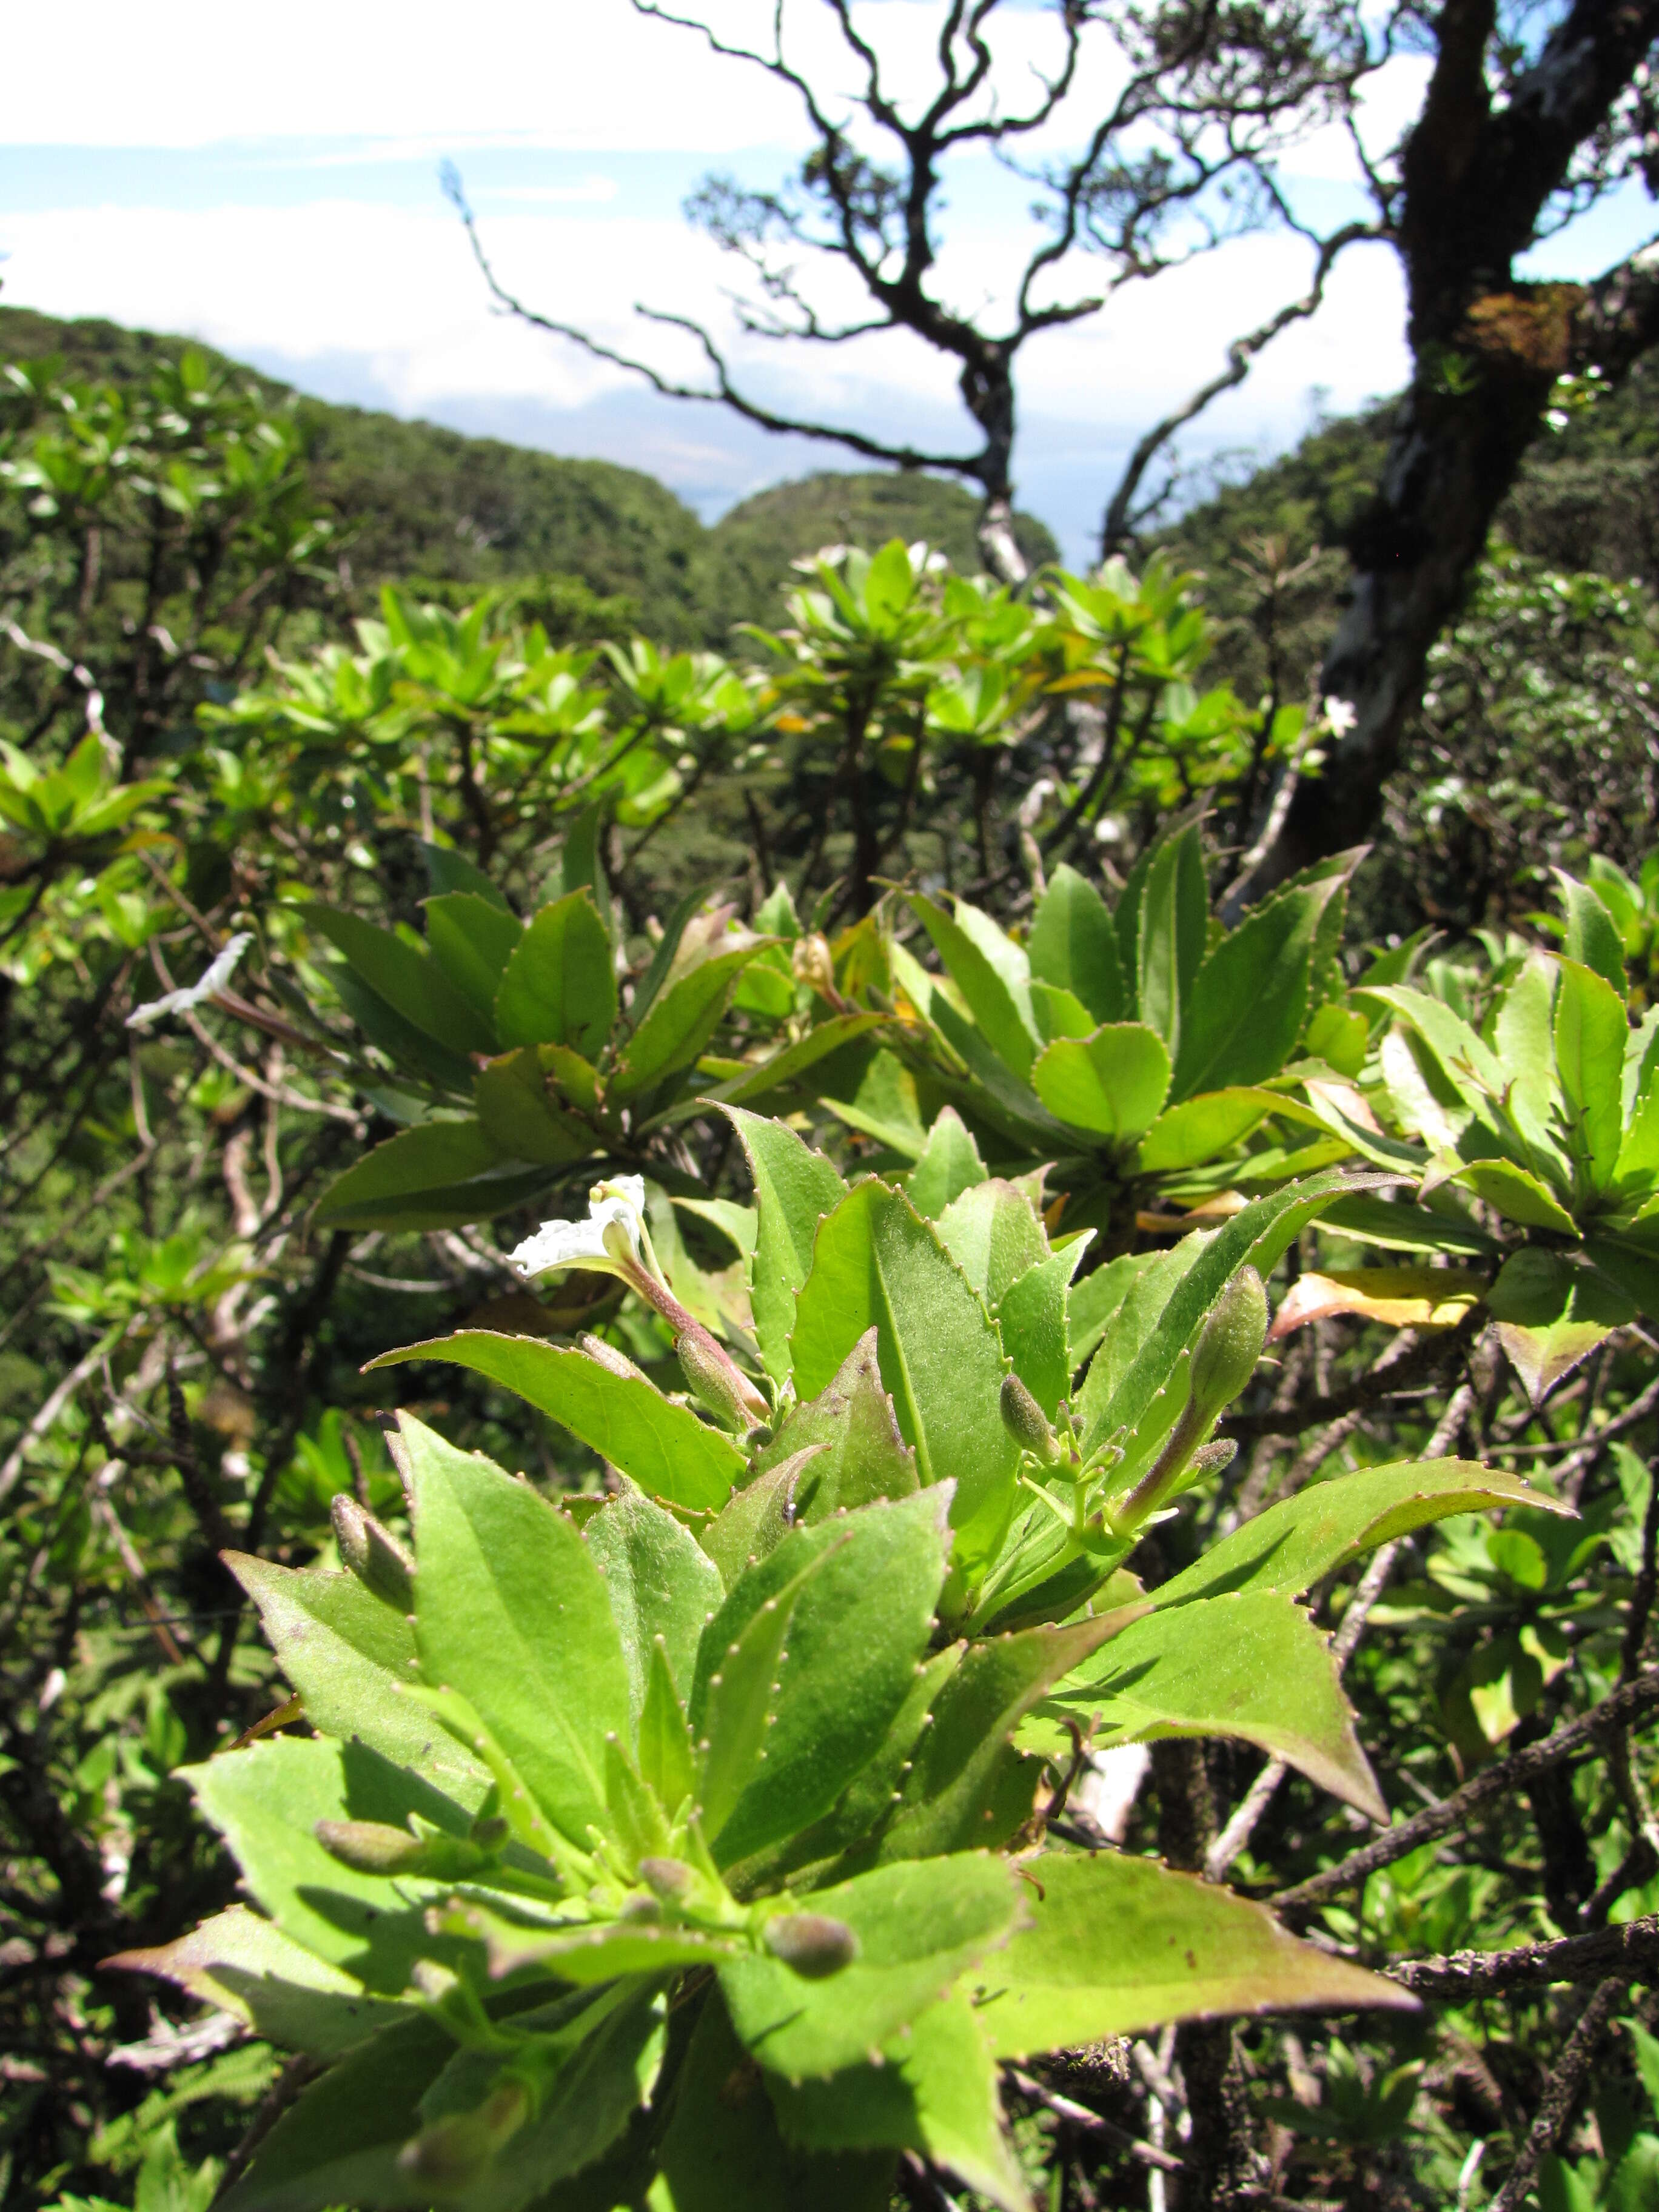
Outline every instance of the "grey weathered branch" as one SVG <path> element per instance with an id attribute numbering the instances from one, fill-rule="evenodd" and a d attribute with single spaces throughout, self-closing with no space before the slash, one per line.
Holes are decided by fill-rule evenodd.
<path id="1" fill-rule="evenodd" d="M 1518 1987 L 1599 1981 L 1614 1974 L 1626 1981 L 1659 1981 L 1659 1915 L 1649 1915 L 1623 1925 L 1494 1953 L 1468 1951 L 1406 1961 L 1389 1966 L 1389 1975 L 1415 1994 L 1463 2001 Z"/>

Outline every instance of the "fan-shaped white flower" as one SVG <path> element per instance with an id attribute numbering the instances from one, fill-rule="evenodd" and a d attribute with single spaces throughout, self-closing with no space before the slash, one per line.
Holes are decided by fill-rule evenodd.
<path id="1" fill-rule="evenodd" d="M 529 1278 L 558 1268 L 575 1267 L 620 1275 L 631 1282 L 643 1266 L 641 1251 L 645 1198 L 643 1177 L 629 1175 L 594 1186 L 590 1193 L 590 1209 L 585 1220 L 547 1222 L 509 1254 L 509 1264 Z"/>
<path id="2" fill-rule="evenodd" d="M 1323 720 L 1333 734 L 1340 738 L 1354 727 L 1358 719 L 1357 709 L 1352 702 L 1342 698 L 1328 697 L 1323 701 Z"/>
<path id="3" fill-rule="evenodd" d="M 127 1018 L 126 1027 L 137 1029 L 147 1028 L 167 1015 L 186 1012 L 221 994 L 226 988 L 243 954 L 254 939 L 250 933 L 240 933 L 233 936 L 194 984 L 170 992 L 156 1000 L 137 1007 Z"/>

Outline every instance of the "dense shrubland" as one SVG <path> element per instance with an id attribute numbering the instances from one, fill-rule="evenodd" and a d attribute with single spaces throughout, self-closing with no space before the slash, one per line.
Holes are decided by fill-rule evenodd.
<path id="1" fill-rule="evenodd" d="M 201 361 L 102 389 L 33 367 L 4 401 L 0 894 L 8 1309 L 0 1353 L 0 1981 L 7 2191 L 23 2204 L 524 2207 L 1385 2203 L 1634 2207 L 1659 2172 L 1659 1839 L 1651 1808 L 1659 1103 L 1645 590 L 1500 556 L 1443 655 L 1421 740 L 1444 751 L 1371 860 L 1347 854 L 1252 902 L 1248 830 L 1268 793 L 1317 774 L 1330 721 L 1266 575 L 1312 547 L 1255 553 L 1243 617 L 1170 556 L 1011 591 L 904 544 L 807 551 L 766 619 L 716 652 L 544 597 L 388 588 L 372 613 L 341 597 L 351 532 L 301 468 L 295 419 Z"/>

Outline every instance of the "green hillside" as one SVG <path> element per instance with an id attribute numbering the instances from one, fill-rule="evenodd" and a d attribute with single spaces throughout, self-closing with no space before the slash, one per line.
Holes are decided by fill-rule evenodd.
<path id="1" fill-rule="evenodd" d="M 454 588 L 539 579 L 526 596 L 558 610 L 574 596 L 558 580 L 576 579 L 591 592 L 628 605 L 609 610 L 611 624 L 635 622 L 669 642 L 723 644 L 736 622 L 777 623 L 791 560 L 833 540 L 928 539 L 963 568 L 974 568 L 975 497 L 958 484 L 925 476 L 823 474 L 773 488 L 743 502 L 711 529 L 651 475 L 602 460 L 569 459 L 299 395 L 295 403 L 308 433 L 314 484 L 349 526 L 346 556 L 355 595 L 366 605 L 383 580 L 413 580 Z M 0 307 L 0 360 L 60 355 L 75 374 L 119 382 L 141 376 L 158 360 L 175 356 L 186 342 L 93 319 L 64 323 L 20 307 Z M 1018 527 L 1030 558 L 1052 558 L 1054 544 L 1041 523 L 1021 516 Z M 273 398 L 288 396 L 289 388 L 202 347 L 210 358 L 253 379 Z"/>

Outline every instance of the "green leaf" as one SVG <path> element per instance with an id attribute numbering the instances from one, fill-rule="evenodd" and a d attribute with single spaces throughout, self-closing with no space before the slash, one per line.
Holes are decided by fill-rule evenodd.
<path id="1" fill-rule="evenodd" d="M 765 2082 L 738 2041 L 717 1994 L 704 2004 L 691 2036 L 659 2154 L 660 2171 L 647 2198 L 651 2212 L 888 2212 L 896 2160 L 892 2153 L 828 2152 L 813 2154 L 790 2148 L 781 2134 Z M 612 2212 L 613 2197 L 608 2195 L 585 2212 Z"/>
<path id="2" fill-rule="evenodd" d="M 1045 1045 L 1061 1038 L 1085 1039 L 1099 1026 L 1095 1018 L 1073 994 L 1039 981 L 1030 984 L 1029 992 L 1037 1034 Z"/>
<path id="3" fill-rule="evenodd" d="M 474 1076 L 473 1091 L 479 1123 L 489 1139 L 510 1158 L 551 1167 L 568 1165 L 596 1150 L 594 1132 L 554 1105 L 538 1048 L 526 1046 L 492 1061 Z"/>
<path id="4" fill-rule="evenodd" d="M 1259 1514 L 1206 1551 L 1200 1560 L 1154 1590 L 1152 1601 L 1158 1609 L 1242 1589 L 1297 1597 L 1357 1555 L 1455 1514 L 1522 1505 L 1562 1515 L 1571 1509 L 1515 1475 L 1465 1460 L 1448 1458 L 1422 1462 L 1397 1462 L 1364 1469 L 1317 1484 Z"/>
<path id="5" fill-rule="evenodd" d="M 936 1235 L 989 1311 L 994 1312 L 1012 1283 L 1050 1256 L 1047 1237 L 1027 1190 L 1002 1178 L 991 1178 L 977 1184 L 954 1200 L 936 1223 Z"/>
<path id="6" fill-rule="evenodd" d="M 971 1560 L 992 1555 L 1012 1510 L 1018 1452 L 997 1410 L 1004 1362 L 995 1327 L 961 1272 L 902 1194 L 872 1178 L 842 1199 L 819 1229 L 811 1272 L 799 1295 L 793 1339 L 796 1389 L 802 1398 L 815 1396 L 830 1384 L 860 1337 L 875 1327 L 882 1382 L 891 1395 L 902 1436 L 915 1450 L 918 1475 L 924 1485 L 954 1480 L 951 1516 L 962 1556 Z"/>
<path id="7" fill-rule="evenodd" d="M 1376 1186 L 1383 1177 L 1355 1177 L 1326 1170 L 1254 1201 L 1213 1233 L 1194 1232 L 1138 1279 L 1117 1320 L 1133 1324 L 1122 1331 L 1122 1358 L 1102 1364 L 1109 1344 L 1104 1343 L 1089 1372 L 1080 1400 L 1085 1440 L 1090 1448 L 1120 1427 L 1133 1432 L 1139 1443 L 1154 1445 L 1172 1424 L 1185 1398 L 1184 1371 L 1191 1344 L 1210 1308 L 1240 1267 L 1249 1263 L 1266 1277 L 1292 1239 L 1334 1199 Z M 1162 1422 L 1146 1419 L 1161 1392 L 1165 1410 Z"/>
<path id="8" fill-rule="evenodd" d="M 799 1528 L 738 1582 L 705 1633 L 691 1705 L 694 1734 L 715 1738 L 712 1719 L 723 1702 L 736 1710 L 735 1668 L 746 1664 L 751 1632 L 760 1651 L 767 1642 L 756 1626 L 788 1612 L 787 1637 L 760 1681 L 764 1759 L 744 1776 L 727 1814 L 717 1819 L 705 1796 L 706 1831 L 722 1864 L 730 1864 L 803 1829 L 826 1814 L 854 1777 L 874 1756 L 912 1686 L 932 1632 L 949 1550 L 942 1496 L 924 1492 L 891 1504 L 877 1504 L 814 1528 Z"/>
<path id="9" fill-rule="evenodd" d="M 1068 1364 L 1074 1375 L 1100 1341 L 1109 1323 L 1122 1307 L 1134 1282 L 1161 1256 L 1156 1252 L 1122 1255 L 1071 1284 L 1067 1297 Z"/>
<path id="10" fill-rule="evenodd" d="M 1025 990 L 1024 955 L 984 917 L 959 900 L 955 921 L 932 901 L 911 892 L 908 900 L 930 936 L 940 959 L 987 1041 L 1006 1067 L 1023 1081 L 1028 1079 L 1039 1039 Z M 963 921 L 968 915 L 986 926 L 970 933 Z M 995 939 L 1006 949 L 1000 953 Z"/>
<path id="11" fill-rule="evenodd" d="M 975 1140 L 954 1108 L 946 1104 L 935 1119 L 922 1152 L 904 1188 L 912 1205 L 924 1218 L 937 1222 L 947 1206 L 966 1191 L 985 1182 L 987 1171 Z"/>
<path id="12" fill-rule="evenodd" d="M 294 1570 L 234 1551 L 222 1556 L 256 1607 L 287 1680 L 303 1698 L 307 1720 L 322 1734 L 360 1741 L 394 1763 L 409 1768 L 469 1810 L 475 1808 L 489 1786 L 487 1773 L 404 1690 L 419 1676 L 414 1633 L 405 1617 L 374 1595 L 354 1575 L 312 1568 Z"/>
<path id="13" fill-rule="evenodd" d="M 218 2201 L 218 2212 L 320 2212 L 342 2204 L 419 2209 L 431 2203 L 431 2187 L 398 2167 L 398 2154 L 420 2126 L 420 2097 L 453 2057 L 455 2045 L 447 2029 L 426 2019 L 412 2019 L 385 2031 L 307 2087 L 259 2143 L 248 2171 Z"/>
<path id="14" fill-rule="evenodd" d="M 1334 878 L 1280 894 L 1251 914 L 1211 951 L 1193 981 L 1176 1063 L 1173 1092 L 1177 1100 L 1229 1086 L 1254 1085 L 1279 1072 L 1293 1053 L 1307 1013 L 1310 973 L 1321 915 L 1342 884 Z"/>
<path id="15" fill-rule="evenodd" d="M 1575 1265 L 1563 1256 L 1530 1245 L 1509 1256 L 1486 1300 L 1501 1341 L 1534 1405 L 1614 1329 L 1635 1319 L 1635 1307 L 1623 1291 L 1595 1269 Z"/>
<path id="16" fill-rule="evenodd" d="M 802 1556 L 799 1546 L 789 1553 L 789 1574 L 740 1620 L 724 1621 L 719 1613 L 710 1626 L 709 1649 L 718 1662 L 702 1669 L 694 1698 L 694 1727 L 704 1731 L 697 1739 L 699 1811 L 702 1834 L 714 1843 L 747 1790 L 759 1779 L 761 1762 L 769 1755 L 768 1735 L 778 1674 L 796 1603 L 804 1587 L 822 1562 L 822 1547 Z"/>
<path id="17" fill-rule="evenodd" d="M 1096 1024 L 1116 1022 L 1123 1015 L 1123 984 L 1115 927 L 1103 900 L 1091 884 L 1068 864 L 1061 863 L 1054 872 L 1048 890 L 1036 908 L 1027 946 L 1031 977 L 1072 993 L 1089 1011 Z"/>
<path id="18" fill-rule="evenodd" d="M 434 896 L 442 896 L 453 892 L 471 893 L 507 914 L 512 911 L 505 895 L 469 860 L 454 848 L 422 842 L 420 848 Z"/>
<path id="19" fill-rule="evenodd" d="M 398 1013 L 348 968 L 336 966 L 328 970 L 329 983 L 343 1008 L 370 1044 L 379 1048 L 398 1070 L 456 1097 L 470 1097 L 475 1066 L 462 1051 L 445 1047 Z"/>
<path id="20" fill-rule="evenodd" d="M 684 1711 L 663 1645 L 653 1644 L 637 1740 L 640 1771 L 643 1779 L 656 1795 L 659 1803 L 673 1814 L 690 1798 L 696 1785 L 694 1748 Z"/>
<path id="21" fill-rule="evenodd" d="M 572 1522 L 532 1490 L 479 1456 L 461 1454 L 405 1413 L 399 1417 L 410 1465 L 416 1542 L 416 1636 L 425 1679 L 459 1692 L 481 1717 L 548 1818 L 582 1850 L 589 1847 L 589 1825 L 605 1823 L 605 1737 L 629 1725 L 629 1674 L 601 1576 Z"/>
<path id="22" fill-rule="evenodd" d="M 1050 1852 L 1028 1864 L 1033 1877 L 1026 1923 L 975 1977 L 978 2018 L 997 2058 L 1008 2059 L 1134 2034 L 1186 2019 L 1299 2009 L 1415 2008 L 1397 1985 L 1289 1936 L 1265 1908 L 1239 1899 L 1224 1887 L 1166 1870 L 1149 1859 L 1104 1851 L 1070 1857 Z"/>
<path id="23" fill-rule="evenodd" d="M 969 1648 L 960 1641 L 945 1646 L 919 1667 L 879 1746 L 825 1816 L 774 1851 L 757 1855 L 738 1871 L 746 1892 L 772 1890 L 804 1869 L 814 1870 L 821 1880 L 863 1869 L 872 1860 L 877 1833 L 889 1818 L 944 1686 Z"/>
<path id="24" fill-rule="evenodd" d="M 648 1989 L 636 1990 L 617 2002 L 611 1993 L 574 2005 L 568 1996 L 515 2018 L 514 2028 L 535 2039 L 536 2055 L 563 2057 L 550 2082 L 544 2077 L 531 2114 L 484 2164 L 458 2185 L 442 2188 L 430 2173 L 424 2177 L 425 2199 L 462 2203 L 468 2212 L 518 2212 L 529 2203 L 550 2203 L 560 2181 L 590 2167 L 616 2140 L 653 2084 L 660 2062 L 664 2039 L 662 1997 Z M 510 2064 L 494 2053 L 460 2050 L 422 2099 L 422 2118 L 429 2124 L 462 2118 L 486 2106 L 491 2092 L 513 2078 Z"/>
<path id="25" fill-rule="evenodd" d="M 846 1184 L 829 1160 L 780 1123 L 732 1108 L 726 1109 L 745 1150 L 755 1191 L 759 1224 L 751 1272 L 750 1298 L 757 1338 L 765 1370 L 776 1382 L 788 1379 L 792 1366 L 788 1340 L 794 1325 L 797 1297 L 811 1267 L 814 1243 L 821 1221 L 846 1194 Z"/>
<path id="26" fill-rule="evenodd" d="M 1555 871 L 1567 917 L 1563 948 L 1566 958 L 1593 971 L 1618 998 L 1622 1006 L 1629 988 L 1620 934 L 1601 897 L 1559 867 Z"/>
<path id="27" fill-rule="evenodd" d="M 744 1073 L 701 1094 L 695 1104 L 686 1100 L 666 1110 L 665 1118 L 682 1119 L 714 1105 L 736 1105 L 779 1097 L 778 1112 L 786 1110 L 788 1097 L 811 1088 L 801 1085 L 800 1078 L 820 1061 L 886 1024 L 887 1017 L 880 1013 L 835 1015 L 816 1024 L 802 1036 L 746 1069 Z"/>
<path id="28" fill-rule="evenodd" d="M 831 1382 L 817 1396 L 796 1405 L 753 1462 L 756 1478 L 817 1446 L 812 1456 L 801 1465 L 796 1484 L 794 1515 L 802 1523 L 813 1524 L 866 1504 L 907 1497 L 919 1487 L 915 1452 L 902 1442 L 879 1371 L 876 1332 L 872 1327 L 860 1339 Z"/>
<path id="29" fill-rule="evenodd" d="M 879 1838 L 876 1854 L 884 1862 L 929 1857 L 940 1853 L 1004 1844 L 1030 1815 L 1037 1766 L 1012 1748 L 1016 1728 L 1044 1696 L 1126 1626 L 1125 1616 L 1115 1614 L 1061 1626 L 1039 1626 L 969 1644 L 959 1666 L 944 1683 L 933 1706 L 932 1723 L 921 1738 L 900 1800 Z"/>
<path id="30" fill-rule="evenodd" d="M 1552 1015 L 1558 979 L 1558 964 L 1541 953 L 1530 953 L 1497 1007 L 1492 1025 L 1494 1049 L 1509 1078 L 1508 1111 L 1528 1145 L 1555 1163 L 1561 1158 L 1555 1132 L 1561 1103 Z"/>
<path id="31" fill-rule="evenodd" d="M 1363 1194 L 1337 1200 L 1322 1211 L 1320 1229 L 1386 1249 L 1445 1253 L 1485 1259 L 1496 1253 L 1496 1242 L 1462 1212 L 1449 1212 L 1432 1203 L 1411 1204 Z"/>
<path id="32" fill-rule="evenodd" d="M 568 893 L 536 913 L 506 965 L 495 1000 L 495 1026 L 503 1046 L 564 1044 L 592 1060 L 608 1039 L 617 1019 L 617 999 L 610 941 L 589 893 L 585 890 Z"/>
<path id="33" fill-rule="evenodd" d="M 475 892 L 456 890 L 423 902 L 429 955 L 493 1032 L 495 1000 L 503 971 L 524 931 L 520 921 L 501 905 Z"/>
<path id="34" fill-rule="evenodd" d="M 707 1621 L 724 1599 L 720 1574 L 688 1529 L 638 1492 L 631 1489 L 611 1499 L 586 1522 L 581 1535 L 601 1575 L 627 1667 L 631 1726 L 639 1729 L 651 1672 L 653 1649 L 660 1650 L 677 1689 L 688 1695 L 693 1680 L 698 1642 Z"/>
<path id="35" fill-rule="evenodd" d="M 1212 1091 L 1163 1110 L 1148 1127 L 1139 1149 L 1138 1165 L 1143 1175 L 1173 1174 L 1210 1161 L 1240 1144 L 1269 1114 L 1282 1113 L 1291 1103 L 1279 1094 L 1251 1085 Z"/>
<path id="36" fill-rule="evenodd" d="M 319 1203 L 316 1218 L 325 1227 L 423 1231 L 476 1223 L 523 1204 L 547 1188 L 547 1169 L 503 1156 L 477 1119 L 434 1121 L 404 1130 L 377 1146 L 329 1186 Z"/>
<path id="37" fill-rule="evenodd" d="M 1355 995 L 1376 1001 L 1396 1015 L 1423 1044 L 1444 1090 L 1493 1129 L 1492 1102 L 1503 1095 L 1507 1079 L 1496 1056 L 1475 1030 L 1453 1008 L 1426 993 L 1407 986 L 1358 986 Z"/>
<path id="38" fill-rule="evenodd" d="M 1134 934 L 1138 984 L 1136 1013 L 1162 1037 L 1172 1062 L 1179 1065 L 1184 1055 L 1183 1033 L 1188 1018 L 1187 1003 L 1202 963 L 1207 936 L 1208 915 L 1207 891 L 1197 823 L 1189 823 L 1164 837 L 1152 852 L 1138 902 Z"/>
<path id="39" fill-rule="evenodd" d="M 467 1936 L 486 1948 L 492 1977 L 501 1978 L 532 1966 L 577 1988 L 590 1988 L 629 1975 L 666 1975 L 681 1968 L 712 1965 L 734 1954 L 735 1941 L 693 1929 L 625 1920 L 560 1926 L 506 1917 L 478 1902 L 455 1900 L 441 1917 L 446 1932 Z"/>
<path id="40" fill-rule="evenodd" d="M 1484 1159 L 1462 1169 L 1450 1180 L 1468 1189 L 1510 1219 L 1528 1227 L 1547 1229 L 1576 1238 L 1579 1233 L 1574 1220 L 1553 1192 L 1537 1176 L 1506 1159 Z"/>
<path id="41" fill-rule="evenodd" d="M 1328 1639 L 1294 1603 L 1276 1593 L 1251 1590 L 1200 1599 L 1148 1615 L 1130 1626 L 1040 1711 L 1039 1723 L 1069 1716 L 1084 1723 L 1099 1715 L 1101 1745 L 1178 1737 L 1232 1736 L 1255 1743 L 1372 1819 L 1386 1824 L 1388 1812 L 1354 1732 L 1352 1717 L 1330 1659 Z M 1049 1748 L 1060 1740 L 1052 1725 L 1030 1731 L 1034 1747 Z"/>
<path id="42" fill-rule="evenodd" d="M 762 2064 L 789 2079 L 836 2072 L 860 2062 L 933 2003 L 961 1972 L 982 1960 L 1013 1928 L 1018 1910 L 1014 1876 L 1006 1863 L 985 1853 L 886 1865 L 811 1895 L 811 1910 L 848 1925 L 857 1939 L 858 1953 L 851 1963 L 826 1979 L 807 1979 L 778 1960 L 757 1955 L 722 1966 L 719 1978 L 738 2034 Z"/>
<path id="43" fill-rule="evenodd" d="M 614 933 L 614 915 L 603 860 L 603 841 L 609 810 L 608 801 L 603 800 L 581 811 L 567 827 L 561 860 L 561 884 L 566 895 L 586 890 L 608 936 Z"/>
<path id="44" fill-rule="evenodd" d="M 495 1032 L 486 1017 L 477 1010 L 434 961 L 396 935 L 353 914 L 313 902 L 299 908 L 306 919 L 336 946 L 363 983 L 404 1020 L 453 1053 L 490 1052 L 496 1047 Z"/>
<path id="45" fill-rule="evenodd" d="M 699 1419 L 689 1407 L 671 1402 L 643 1376 L 617 1375 L 580 1351 L 530 1338 L 472 1329 L 398 1348 L 368 1363 L 367 1371 L 416 1360 L 444 1359 L 487 1375 L 549 1415 L 652 1496 L 694 1511 L 719 1507 L 744 1472 L 744 1459 L 729 1437 Z"/>
<path id="46" fill-rule="evenodd" d="M 1044 1105 L 1061 1121 L 1108 1139 L 1127 1141 L 1142 1134 L 1159 1115 L 1170 1083 L 1170 1060 L 1163 1042 L 1152 1028 L 1136 1023 L 1104 1025 L 1085 1039 L 1061 1038 L 1047 1046 L 1034 1064 L 1031 1081 Z"/>
<path id="47" fill-rule="evenodd" d="M 1069 1354 L 1067 1310 L 1071 1274 L 1083 1253 L 1075 1244 L 1028 1269 L 1001 1294 L 995 1316 L 1005 1349 L 1015 1370 L 1052 1422 L 1061 1398 L 1068 1397 L 1073 1364 Z"/>
<path id="48" fill-rule="evenodd" d="M 819 1448 L 810 1447 L 771 1463 L 732 1496 L 700 1534 L 700 1545 L 717 1570 L 724 1595 L 752 1565 L 775 1550 L 798 1519 L 798 1494 L 804 1478 L 822 1453 Z"/>
<path id="49" fill-rule="evenodd" d="M 1604 1190 L 1614 1178 L 1622 1137 L 1622 1084 L 1625 1054 L 1629 1031 L 1624 1000 L 1593 969 L 1572 961 L 1562 960 L 1556 1000 L 1554 1030 L 1557 1064 L 1565 1103 L 1569 1149 L 1593 1188 Z"/>
<path id="50" fill-rule="evenodd" d="M 617 1101 L 626 1101 L 690 1064 L 702 1049 L 720 1019 L 738 975 L 761 947 L 752 945 L 708 957 L 658 994 L 627 1046 L 608 1089 Z"/>
<path id="51" fill-rule="evenodd" d="M 105 1966 L 145 1972 L 169 1979 L 202 2002 L 219 2008 L 247 2023 L 258 2035 L 287 2049 L 303 2051 L 316 2057 L 331 2057 L 402 2016 L 396 2007 L 368 1995 L 356 1978 L 314 1955 L 270 1923 L 240 1905 L 234 1905 L 180 1939 L 156 1948 L 126 1951 L 102 1962 Z"/>
<path id="52" fill-rule="evenodd" d="M 344 1865 L 326 1851 L 314 1832 L 318 1821 L 351 1819 L 403 1828 L 416 1812 L 449 1835 L 464 1838 L 471 1823 L 465 1812 L 417 1778 L 363 1746 L 278 1735 L 179 1772 L 193 1788 L 203 1812 L 233 1846 L 247 1890 L 286 1936 L 380 1994 L 401 1994 L 416 1959 L 444 1953 L 425 1929 L 424 1906 L 440 1890 L 433 1881 L 371 1875 Z"/>
<path id="53" fill-rule="evenodd" d="M 866 2063 L 823 2079 L 790 2083 L 774 2075 L 767 2081 L 780 2126 L 788 2141 L 816 2152 L 889 2147 L 910 2149 L 955 2174 L 959 2182 L 1009 2212 L 1027 2212 L 1030 2200 L 1004 2130 L 995 2065 L 975 2009 L 963 1995 L 955 1993 L 924 2011 L 879 2054 L 882 2064 Z"/>

